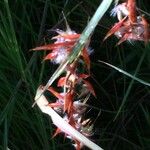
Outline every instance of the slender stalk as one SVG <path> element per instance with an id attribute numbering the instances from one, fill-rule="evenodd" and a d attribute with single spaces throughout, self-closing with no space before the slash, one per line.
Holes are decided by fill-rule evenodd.
<path id="1" fill-rule="evenodd" d="M 141 79 L 136 77 L 134 73 L 134 75 L 132 75 L 125 71 L 115 66 L 103 61 L 99 60 L 99 62 L 104 64 L 116 70 L 125 75 L 138 82 L 146 86 L 149 86 L 150 88 L 150 83 L 147 82 Z"/>
<path id="2" fill-rule="evenodd" d="M 129 95 L 134 82 L 134 79 L 133 77 L 128 87 L 124 97 L 118 111 L 114 119 L 115 120 L 116 120 L 124 106 L 127 99 Z M 135 77 L 137 74 L 139 70 L 144 59 L 147 52 L 146 49 L 143 53 L 143 55 L 142 55 L 140 60 L 135 71 L 134 75 L 133 76 Z"/>

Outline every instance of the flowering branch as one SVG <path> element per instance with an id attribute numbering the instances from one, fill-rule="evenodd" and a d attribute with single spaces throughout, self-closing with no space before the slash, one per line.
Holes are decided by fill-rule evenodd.
<path id="1" fill-rule="evenodd" d="M 50 60 L 54 63 L 61 64 L 51 77 L 45 86 L 40 87 L 37 92 L 35 99 L 35 105 L 36 101 L 42 112 L 49 114 L 51 117 L 53 122 L 57 127 L 56 131 L 53 136 L 54 138 L 58 133 L 62 132 L 66 133 L 66 137 L 70 138 L 75 141 L 74 147 L 75 145 L 76 150 L 80 150 L 84 144 L 85 145 L 92 149 L 97 150 L 101 150 L 101 148 L 89 140 L 87 137 L 90 137 L 93 133 L 93 126 L 92 122 L 90 118 L 85 119 L 83 114 L 85 113 L 87 106 L 81 101 L 88 99 L 90 94 L 96 97 L 94 90 L 91 84 L 87 79 L 90 75 L 90 60 L 89 56 L 91 53 L 91 49 L 89 48 L 90 38 L 96 26 L 101 18 L 107 10 L 111 4 L 112 0 L 103 0 L 85 29 L 81 35 L 70 29 L 70 28 L 66 20 L 66 24 L 67 28 L 66 31 L 61 30 L 57 29 L 56 31 L 58 35 L 51 39 L 57 40 L 53 44 L 49 44 L 37 47 L 32 50 L 45 50 L 49 52 L 43 60 Z M 43 95 L 46 90 L 53 94 L 57 99 L 53 102 L 49 103 Z M 57 88 L 62 88 L 60 93 L 51 86 L 54 81 L 63 73 L 61 72 L 65 72 L 65 76 L 58 79 Z M 62 118 L 56 113 L 60 113 L 64 116 Z"/>
<path id="2" fill-rule="evenodd" d="M 72 51 L 66 60 L 63 62 L 62 63 L 54 73 L 49 80 L 44 88 L 43 93 L 39 94 L 42 95 L 45 91 L 46 90 L 47 90 L 49 86 L 51 86 L 52 83 L 61 75 L 65 68 L 66 68 L 67 64 L 71 63 L 80 56 L 80 54 L 83 48 L 87 42 L 93 32 L 99 21 L 103 16 L 104 14 L 108 9 L 113 0 L 103 0 L 101 4 L 99 6 L 92 18 L 85 29 L 84 30 L 79 39 L 74 47 Z"/>
<path id="3" fill-rule="evenodd" d="M 115 25 L 109 30 L 104 39 L 105 40 L 109 37 L 114 34 L 114 35 L 120 39 L 118 43 L 116 44 L 118 45 L 125 41 L 144 41 L 146 45 L 150 39 L 150 27 L 148 22 L 144 16 L 136 10 L 138 10 L 138 9 L 136 5 L 136 0 L 126 0 L 126 2 L 124 2 L 115 6 L 112 10 L 111 15 L 113 16 L 117 16 L 119 22 L 115 23 Z"/>
<path id="4" fill-rule="evenodd" d="M 48 114 L 51 118 L 54 124 L 65 133 L 71 136 L 75 139 L 79 141 L 86 146 L 93 150 L 103 150 L 103 149 L 94 143 L 79 132 L 76 130 L 69 124 L 59 115 L 49 106 L 48 107 L 49 102 L 47 100 L 44 95 L 40 96 L 40 98 L 37 97 L 39 97 L 39 93 L 43 92 L 41 87 L 40 86 L 37 90 L 37 92 L 35 98 L 37 104 L 40 109 L 43 113 Z"/>

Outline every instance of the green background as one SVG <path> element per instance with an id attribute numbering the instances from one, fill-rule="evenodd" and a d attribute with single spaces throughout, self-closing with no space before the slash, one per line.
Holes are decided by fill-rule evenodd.
<path id="1" fill-rule="evenodd" d="M 41 84 L 45 84 L 58 66 L 48 62 L 42 62 L 45 52 L 34 52 L 30 50 L 35 47 L 51 41 L 51 37 L 55 35 L 55 29 L 59 29 L 66 30 L 62 14 L 63 11 L 70 25 L 71 29 L 76 31 L 77 33 L 81 33 L 94 13 L 100 2 L 99 0 L 37 0 L 1 0 L 0 3 L 0 148 L 5 150 L 8 146 L 12 150 L 68 150 L 73 149 L 70 140 L 65 139 L 63 135 L 58 136 L 55 138 L 51 138 L 54 132 L 55 128 L 48 116 L 41 113 L 37 106 L 32 108 L 37 87 Z M 145 46 L 143 42 L 125 42 L 119 46 L 115 46 L 118 40 L 114 35 L 104 42 L 102 40 L 110 28 L 116 22 L 116 18 L 110 17 L 110 11 L 113 5 L 107 12 L 99 23 L 92 37 L 90 46 L 94 51 L 91 56 L 91 80 L 98 98 L 91 97 L 88 103 L 90 107 L 85 117 L 89 117 L 94 120 L 93 140 L 106 150 L 129 150 L 138 149 L 146 150 L 150 149 L 150 88 L 105 65 L 97 61 L 102 60 L 120 68 L 129 73 L 149 83 L 150 83 L 150 43 Z M 138 7 L 147 13 L 146 18 L 150 20 L 149 12 L 150 9 L 149 2 L 145 0 L 141 1 L 137 1 Z M 101 111 L 101 115 L 94 121 L 99 111 Z M 119 116 L 115 117 L 119 110 Z"/>

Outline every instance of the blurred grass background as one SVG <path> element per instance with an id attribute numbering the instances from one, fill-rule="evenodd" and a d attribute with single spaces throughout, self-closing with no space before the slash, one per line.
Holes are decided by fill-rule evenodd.
<path id="1" fill-rule="evenodd" d="M 1 0 L 0 3 L 0 149 L 6 150 L 8 146 L 12 150 L 23 150 L 27 149 L 32 150 L 66 150 L 73 149 L 70 144 L 70 141 L 60 136 L 51 139 L 54 131 L 54 127 L 51 121 L 46 115 L 42 114 L 36 106 L 32 108 L 33 101 L 36 89 L 41 84 L 45 84 L 57 67 L 48 62 L 41 63 L 44 53 L 42 52 L 32 52 L 30 49 L 50 41 L 50 38 L 55 34 L 54 30 L 58 28 L 65 31 L 65 24 L 61 13 L 63 10 L 72 29 L 79 33 L 82 32 L 88 21 L 93 14 L 100 2 L 99 0 L 84 0 L 82 1 L 76 0 L 17 0 L 13 1 L 7 0 Z M 131 44 L 126 42 L 116 47 L 118 39 L 113 36 L 103 43 L 102 40 L 108 30 L 116 20 L 110 17 L 108 11 L 100 22 L 93 35 L 91 41 L 91 46 L 95 52 L 91 55 L 92 65 L 91 71 L 92 75 L 91 81 L 97 94 L 97 100 L 91 97 L 89 104 L 94 107 L 87 115 L 94 119 L 98 112 L 97 111 L 101 110 L 101 114 L 98 118 L 95 124 L 94 135 L 94 141 L 106 150 L 131 150 L 136 149 L 146 150 L 150 149 L 150 88 L 124 75 L 105 65 L 98 62 L 98 60 L 102 60 L 114 65 L 150 83 L 150 43 L 146 46 L 141 42 L 135 42 Z M 137 3 L 139 7 L 148 13 L 150 9 L 149 2 L 145 0 L 139 1 Z M 150 21 L 150 16 L 146 16 Z M 119 110 L 119 115 L 115 118 Z"/>

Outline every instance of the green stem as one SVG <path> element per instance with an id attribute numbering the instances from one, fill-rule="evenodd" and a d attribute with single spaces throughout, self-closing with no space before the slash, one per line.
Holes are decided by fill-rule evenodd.
<path id="1" fill-rule="evenodd" d="M 128 87 L 124 97 L 118 111 L 114 119 L 114 122 L 120 114 L 120 113 L 122 110 L 124 106 L 131 91 L 131 89 L 133 85 L 135 78 L 133 78 L 132 79 Z M 134 75 L 133 76 L 135 77 L 137 74 L 139 70 L 144 59 L 147 52 L 146 49 L 143 53 L 143 55 L 142 55 L 140 60 L 135 71 Z"/>

